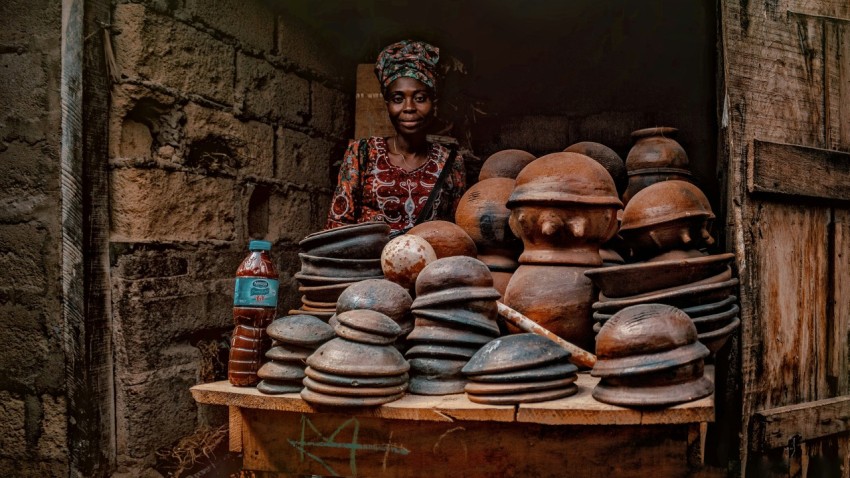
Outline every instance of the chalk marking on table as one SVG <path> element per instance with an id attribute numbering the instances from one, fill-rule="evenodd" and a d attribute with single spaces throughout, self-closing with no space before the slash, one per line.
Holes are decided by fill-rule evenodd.
<path id="1" fill-rule="evenodd" d="M 447 431 L 440 435 L 434 445 L 432 449 L 433 452 L 436 453 L 437 449 L 440 445 L 443 438 L 452 433 L 456 431 L 463 431 L 467 430 L 464 427 L 458 426 Z M 464 450 L 465 459 L 468 459 L 468 450 L 465 441 L 461 440 L 461 444 Z"/>
<path id="2" fill-rule="evenodd" d="M 351 418 L 336 428 L 330 436 L 326 437 L 318 430 L 309 418 L 302 414 L 302 426 L 299 440 L 287 439 L 288 443 L 298 450 L 301 462 L 304 462 L 304 455 L 308 456 L 326 469 L 333 476 L 341 476 L 321 458 L 307 451 L 307 447 L 345 449 L 349 450 L 349 463 L 351 476 L 357 476 L 356 456 L 357 450 L 372 451 L 384 451 L 384 470 L 386 466 L 386 461 L 390 452 L 406 456 L 410 451 L 403 447 L 393 445 L 391 441 L 392 433 L 387 444 L 363 444 L 358 442 L 360 424 L 356 418 Z M 351 442 L 335 442 L 338 434 L 349 425 L 353 425 Z M 320 441 L 307 441 L 306 430 L 307 425 L 314 431 Z"/>

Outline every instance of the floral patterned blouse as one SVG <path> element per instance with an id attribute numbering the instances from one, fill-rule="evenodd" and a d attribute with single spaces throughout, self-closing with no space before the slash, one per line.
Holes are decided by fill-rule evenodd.
<path id="1" fill-rule="evenodd" d="M 332 199 L 326 229 L 349 224 L 379 220 L 387 223 L 393 231 L 401 231 L 413 226 L 449 156 L 449 150 L 441 145 L 432 142 L 426 162 L 415 170 L 407 171 L 392 164 L 389 159 L 387 141 L 381 136 L 350 142 L 339 172 L 338 183 Z M 454 212 L 465 189 L 465 173 L 462 157 L 457 154 L 439 197 L 435 198 L 430 219 L 454 220 Z"/>

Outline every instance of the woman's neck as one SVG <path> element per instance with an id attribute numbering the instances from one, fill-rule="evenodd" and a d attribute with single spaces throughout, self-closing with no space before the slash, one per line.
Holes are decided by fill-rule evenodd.
<path id="1" fill-rule="evenodd" d="M 408 171 L 412 171 L 420 167 L 427 161 L 428 155 L 428 145 L 424 135 L 420 138 L 413 138 L 397 135 L 392 137 L 388 138 L 388 149 L 390 162 L 396 166 Z"/>

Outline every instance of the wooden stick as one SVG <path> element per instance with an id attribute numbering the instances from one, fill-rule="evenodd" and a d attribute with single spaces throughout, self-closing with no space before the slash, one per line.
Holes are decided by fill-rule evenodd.
<path id="1" fill-rule="evenodd" d="M 591 368 L 595 365 L 597 359 L 595 355 L 571 343 L 566 341 L 517 311 L 506 305 L 497 301 L 498 311 L 499 315 L 509 322 L 522 330 L 549 338 L 563 348 L 571 352 L 570 361 L 581 366 Z"/>

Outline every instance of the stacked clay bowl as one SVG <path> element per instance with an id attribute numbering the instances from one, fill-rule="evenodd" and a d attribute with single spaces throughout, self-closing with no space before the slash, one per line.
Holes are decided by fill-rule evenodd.
<path id="1" fill-rule="evenodd" d="M 572 395 L 579 391 L 576 382 L 577 367 L 569 362 L 570 353 L 545 337 L 529 333 L 524 333 L 497 338 L 484 346 L 472 357 L 462 370 L 469 380 L 465 390 L 470 401 L 493 405 L 507 405 L 548 401 Z"/>
<path id="2" fill-rule="evenodd" d="M 519 149 L 505 149 L 497 152 L 489 156 L 484 162 L 479 173 L 479 181 L 492 178 L 506 178 L 515 179 L 521 170 L 527 165 L 537 158 L 530 153 Z"/>
<path id="3" fill-rule="evenodd" d="M 306 359 L 307 366 L 301 396 L 305 401 L 315 405 L 352 407 L 381 405 L 401 398 L 407 388 L 409 364 L 397 349 L 391 346 L 401 331 L 397 323 L 385 315 L 372 310 L 351 310 L 337 315 L 333 329 L 337 337 L 325 343 Z"/>
<path id="4" fill-rule="evenodd" d="M 628 204 L 639 191 L 655 183 L 671 180 L 692 181 L 692 175 L 689 169 L 689 161 L 686 153 L 680 144 L 674 139 L 678 132 L 677 128 L 665 127 L 655 127 L 634 131 L 631 135 L 635 143 L 628 154 L 625 163 L 628 173 L 628 186 L 622 196 L 624 204 Z"/>
<path id="5" fill-rule="evenodd" d="M 258 371 L 258 375 L 262 380 L 257 386 L 257 390 L 266 394 L 296 393 L 301 391 L 306 365 L 305 360 L 322 344 L 335 336 L 332 327 L 312 315 L 290 315 L 275 320 L 267 328 L 267 334 L 273 339 L 272 346 L 266 354 L 268 360 Z"/>
<path id="6" fill-rule="evenodd" d="M 442 395 L 462 393 L 467 382 L 461 371 L 468 361 L 481 347 L 499 335 L 496 300 L 500 295 L 493 287 L 493 281 L 487 266 L 479 260 L 465 256 L 455 256 L 436 260 L 423 269 L 416 281 L 416 298 L 412 305 L 412 312 L 415 318 L 414 328 L 407 338 L 409 348 L 405 354 L 411 365 L 410 393 L 424 395 Z"/>
<path id="7" fill-rule="evenodd" d="M 592 376 L 601 378 L 591 395 L 598 401 L 621 406 L 636 407 L 664 407 L 695 400 L 710 395 L 713 391 L 713 384 L 704 374 L 704 360 L 709 354 L 708 349 L 697 340 L 697 332 L 691 319 L 682 311 L 674 307 L 660 304 L 631 306 L 615 314 L 601 329 L 597 338 L 597 361 L 591 372 Z"/>
<path id="8" fill-rule="evenodd" d="M 708 230 L 714 215 L 703 192 L 693 184 L 683 181 L 671 180 L 654 184 L 638 192 L 626 206 L 623 212 L 619 234 L 635 258 L 642 259 L 650 258 L 672 251 L 694 251 L 715 243 Z"/>
<path id="9" fill-rule="evenodd" d="M 477 247 L 477 258 L 486 264 L 492 273 L 495 288 L 503 294 L 512 275 L 519 265 L 517 259 L 522 250 L 522 244 L 510 229 L 509 223 L 510 211 L 506 205 L 515 185 L 515 179 L 500 177 L 493 177 L 480 181 L 468 189 L 462 197 L 456 210 L 455 223 L 469 235 Z"/>
<path id="10" fill-rule="evenodd" d="M 382 249 L 388 241 L 389 226 L 380 222 L 371 222 L 344 226 L 311 234 L 298 243 L 302 251 L 299 255 L 302 270 L 294 275 L 301 285 L 298 290 L 303 294 L 301 309 L 289 312 L 308 314 L 327 320 L 335 313 L 336 301 L 342 291 L 352 284 L 363 280 L 383 277 L 380 259 Z"/>
<path id="11" fill-rule="evenodd" d="M 732 292 L 739 281 L 732 277 L 730 264 L 735 254 L 727 253 L 674 260 L 646 262 L 598 269 L 585 272 L 600 290 L 599 301 L 593 304 L 594 331 L 600 331 L 604 324 L 622 309 L 634 305 L 655 303 L 676 306 L 689 316 L 696 327 L 699 339 L 713 354 L 725 344 L 730 336 L 740 326 L 739 309 Z"/>
<path id="12" fill-rule="evenodd" d="M 399 340 L 394 345 L 399 346 L 399 342 L 413 330 L 414 324 L 410 311 L 412 299 L 408 291 L 401 286 L 386 279 L 370 279 L 353 284 L 343 291 L 336 303 L 336 313 L 340 314 L 352 310 L 370 310 L 382 313 L 398 324 L 400 328 Z M 329 322 L 331 326 L 335 326 L 337 317 L 332 317 Z"/>

